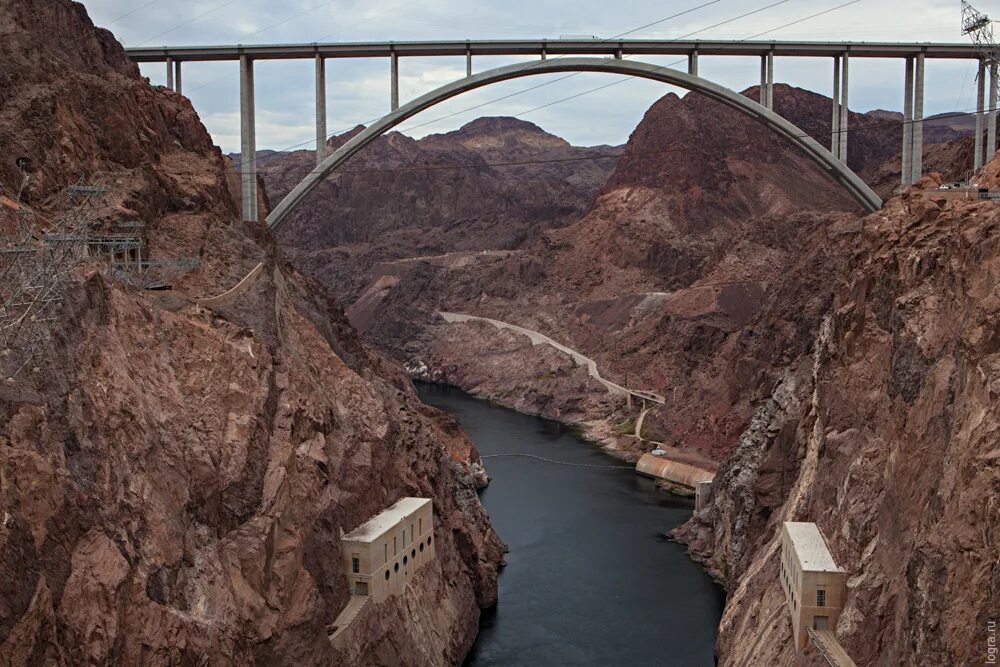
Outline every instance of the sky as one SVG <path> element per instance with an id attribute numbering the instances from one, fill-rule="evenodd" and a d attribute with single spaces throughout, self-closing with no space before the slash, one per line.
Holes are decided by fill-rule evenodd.
<path id="1" fill-rule="evenodd" d="M 850 0 L 684 0 L 680 2 L 641 0 L 180 0 L 82 0 L 95 23 L 112 31 L 125 46 L 305 43 L 315 42 L 557 38 L 563 35 L 592 35 L 607 39 L 627 33 L 630 38 L 678 39 L 697 31 L 697 39 L 744 39 L 763 33 L 758 39 L 790 40 L 967 42 L 960 29 L 960 6 L 957 0 L 859 0 L 841 7 Z M 685 93 L 659 83 L 605 74 L 585 73 L 554 83 L 561 75 L 541 75 L 482 88 L 434 107 L 403 126 L 403 132 L 415 137 L 450 131 L 480 116 L 518 116 L 578 145 L 623 144 L 651 104 L 668 92 Z M 255 69 L 258 148 L 280 150 L 315 147 L 315 87 L 312 61 L 258 61 Z M 390 73 L 387 59 L 327 60 L 328 131 L 333 134 L 370 122 L 390 111 Z M 215 140 L 227 152 L 239 151 L 239 76 L 236 62 L 183 64 L 183 88 Z M 855 58 L 850 71 L 851 110 L 902 109 L 903 61 Z M 925 114 L 972 110 L 975 105 L 975 65 L 972 61 L 927 60 Z M 465 58 L 416 58 L 400 58 L 400 103 L 465 75 Z M 777 58 L 774 80 L 831 95 L 833 61 L 817 58 Z M 759 82 L 759 58 L 700 57 L 699 76 L 740 91 Z M 476 57 L 473 64 L 476 72 L 528 59 L 512 57 Z M 141 68 L 154 84 L 166 83 L 165 65 L 149 64 Z M 1000 0 L 975 3 L 986 14 L 1000 14 Z M 678 58 L 641 56 L 643 60 L 664 66 Z M 617 80 L 622 83 L 594 92 L 586 92 Z M 662 20 L 690 9 L 678 18 Z"/>

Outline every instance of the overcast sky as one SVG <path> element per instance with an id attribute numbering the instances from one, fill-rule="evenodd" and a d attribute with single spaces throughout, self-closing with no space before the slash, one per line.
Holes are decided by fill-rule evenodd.
<path id="1" fill-rule="evenodd" d="M 507 38 L 556 38 L 563 34 L 614 37 L 709 1 L 593 0 L 283 0 L 83 0 L 96 24 L 111 29 L 126 46 L 213 44 Z M 698 39 L 741 39 L 766 32 L 760 39 L 963 42 L 958 0 L 862 0 L 807 21 L 797 21 L 842 4 L 848 0 L 719 0 L 684 15 L 629 34 L 636 38 L 679 38 L 699 30 Z M 409 122 L 411 136 L 448 131 L 482 115 L 518 115 L 578 145 L 623 144 L 650 105 L 671 89 L 658 83 L 625 78 L 621 84 L 533 112 L 535 108 L 609 83 L 622 77 L 586 73 L 437 122 L 428 121 L 536 86 L 547 79 L 541 76 L 490 86 L 441 104 Z M 311 61 L 264 61 L 256 65 L 257 138 L 259 148 L 283 149 L 314 146 L 314 75 Z M 328 128 L 331 134 L 377 118 L 389 110 L 389 66 L 385 59 L 328 60 Z M 216 141 L 227 151 L 239 150 L 238 67 L 236 62 L 184 64 L 183 86 Z M 902 108 L 903 61 L 856 59 L 851 66 L 851 109 Z M 956 61 L 928 60 L 925 112 L 966 111 L 975 106 L 975 64 Z M 401 103 L 465 74 L 464 58 L 401 58 Z M 833 68 L 830 59 L 777 58 L 774 79 L 829 95 Z M 698 74 L 738 91 L 759 82 L 759 59 L 701 57 Z M 473 62 L 477 71 L 519 61 L 515 58 L 481 58 Z M 143 65 L 143 72 L 155 83 L 166 83 L 164 65 Z M 1000 12 L 1000 0 L 976 3 L 986 13 Z M 664 65 L 677 59 L 645 57 L 641 59 Z M 737 17 L 778 2 L 775 6 L 742 18 Z"/>

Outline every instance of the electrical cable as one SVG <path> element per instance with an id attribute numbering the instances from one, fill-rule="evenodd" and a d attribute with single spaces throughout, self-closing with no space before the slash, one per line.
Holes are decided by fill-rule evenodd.
<path id="1" fill-rule="evenodd" d="M 144 46 L 154 40 L 171 33 L 180 28 L 195 22 L 203 18 L 208 15 L 233 4 L 240 0 L 228 0 L 192 18 L 177 25 L 166 31 L 160 33 L 136 45 L 137 46 Z"/>

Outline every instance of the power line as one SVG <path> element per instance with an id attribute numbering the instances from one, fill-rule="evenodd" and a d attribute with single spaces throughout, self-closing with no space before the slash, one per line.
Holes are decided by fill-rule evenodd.
<path id="1" fill-rule="evenodd" d="M 150 0 L 150 1 L 128 12 L 119 16 L 108 23 L 105 24 L 105 27 L 113 25 L 128 17 L 133 15 L 138 12 L 160 2 L 160 0 Z"/>
<path id="2" fill-rule="evenodd" d="M 572 78 L 582 73 L 576 72 L 505 96 L 456 112 L 430 120 L 420 124 L 407 127 L 400 130 L 400 132 L 412 131 L 468 112 L 506 99 Z M 670 42 L 680 41 L 699 33 L 715 28 L 790 1 L 791 0 L 780 0 L 775 3 L 741 15 L 733 17 L 724 21 L 665 41 Z M 698 9 L 715 3 L 710 2 L 693 9 Z M 615 37 L 604 41 L 614 41 Z M 664 19 L 649 25 L 663 22 Z"/>
<path id="3" fill-rule="evenodd" d="M 421 0 L 409 0 L 384 11 L 367 16 L 356 22 L 334 33 L 322 36 L 316 40 L 318 42 L 343 33 L 354 28 L 391 12 L 396 12 Z M 311 11 L 315 11 L 325 5 L 321 4 L 311 10 L 305 11 L 265 27 L 251 34 L 251 36 L 257 35 L 269 29 L 280 25 Z M 212 80 L 200 86 L 192 88 L 190 92 L 196 92 L 222 81 L 234 78 L 236 75 L 232 74 L 228 74 Z M 326 4 L 330 4 L 336 0 L 330 0 Z"/>
<path id="4" fill-rule="evenodd" d="M 657 20 L 640 27 L 636 30 L 640 30 L 652 25 L 656 25 L 672 19 L 711 5 L 719 2 L 722 0 L 710 0 L 694 7 Z M 551 81 L 541 84 L 520 92 L 508 95 L 499 99 L 504 99 L 548 85 L 552 84 L 579 74 L 578 72 L 561 77 L 555 81 Z M 285 152 L 313 143 L 316 139 L 310 139 L 280 150 L 279 152 Z M 633 30 L 599 41 L 604 42 L 612 41 L 635 31 Z M 348 131 L 353 128 L 349 127 L 339 132 L 328 133 L 325 138 L 328 139 L 341 133 Z M 268 158 L 269 156 L 257 158 L 255 155 L 254 160 L 255 165 Z M 406 131 L 429 124 L 429 122 L 421 125 L 405 128 L 401 132 Z M 473 108 L 480 108 L 500 100 L 495 100 L 479 105 Z M 367 125 L 378 120 L 378 117 L 361 124 Z M 449 117 L 467 112 L 468 110 L 452 114 Z M 410 0 L 412 1 L 401 6 L 412 4 L 418 0 Z M 790 0 L 780 0 L 777 4 L 781 4 Z M 729 21 L 736 20 L 742 17 L 735 17 Z M 678 39 L 684 39 L 683 36 L 670 41 L 675 41 Z M 727 22 L 724 22 L 716 25 L 721 25 Z M 560 59 L 567 56 L 559 56 Z"/>
<path id="5" fill-rule="evenodd" d="M 747 41 L 803 22 L 832 12 L 857 3 L 862 0 L 852 0 L 842 4 L 814 14 L 766 31 L 757 34 L 747 38 L 742 41 Z"/>
<path id="6" fill-rule="evenodd" d="M 542 105 L 516 114 L 515 117 L 519 117 L 553 106 L 562 102 L 571 100 L 633 80 L 629 77 L 563 98 Z M 748 41 L 765 34 L 815 18 L 846 6 L 860 2 L 860 0 L 851 0 L 850 2 L 807 16 L 779 27 L 743 39 L 738 41 Z M 789 1 L 781 0 L 773 4 L 747 13 L 735 18 L 743 18 Z M 666 69 L 684 62 L 683 58 L 668 64 L 658 69 Z M 721 23 L 703 29 L 690 34 L 697 34 L 722 25 Z"/>
<path id="7" fill-rule="evenodd" d="M 136 46 L 143 46 L 154 40 L 173 32 L 180 28 L 195 22 L 208 15 L 233 4 L 239 0 L 230 0 L 224 2 L 196 16 L 191 19 L 181 23 L 168 30 L 153 36 Z"/>

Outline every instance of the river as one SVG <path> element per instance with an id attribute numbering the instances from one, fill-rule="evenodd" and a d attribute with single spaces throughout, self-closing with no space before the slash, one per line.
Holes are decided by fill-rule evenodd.
<path id="1" fill-rule="evenodd" d="M 417 387 L 423 401 L 455 415 L 480 451 L 492 481 L 481 497 L 496 530 L 511 549 L 499 580 L 499 606 L 483 613 L 478 639 L 466 662 L 466 666 L 644 665 L 697 667 L 714 665 L 713 648 L 724 601 L 723 593 L 686 554 L 683 547 L 666 539 L 663 534 L 690 518 L 694 503 L 656 490 L 653 484 L 557 422 L 528 416 L 481 401 L 453 388 L 422 384 Z M 527 454 L 579 465 L 565 466 L 523 457 L 491 457 L 497 454 Z"/>

